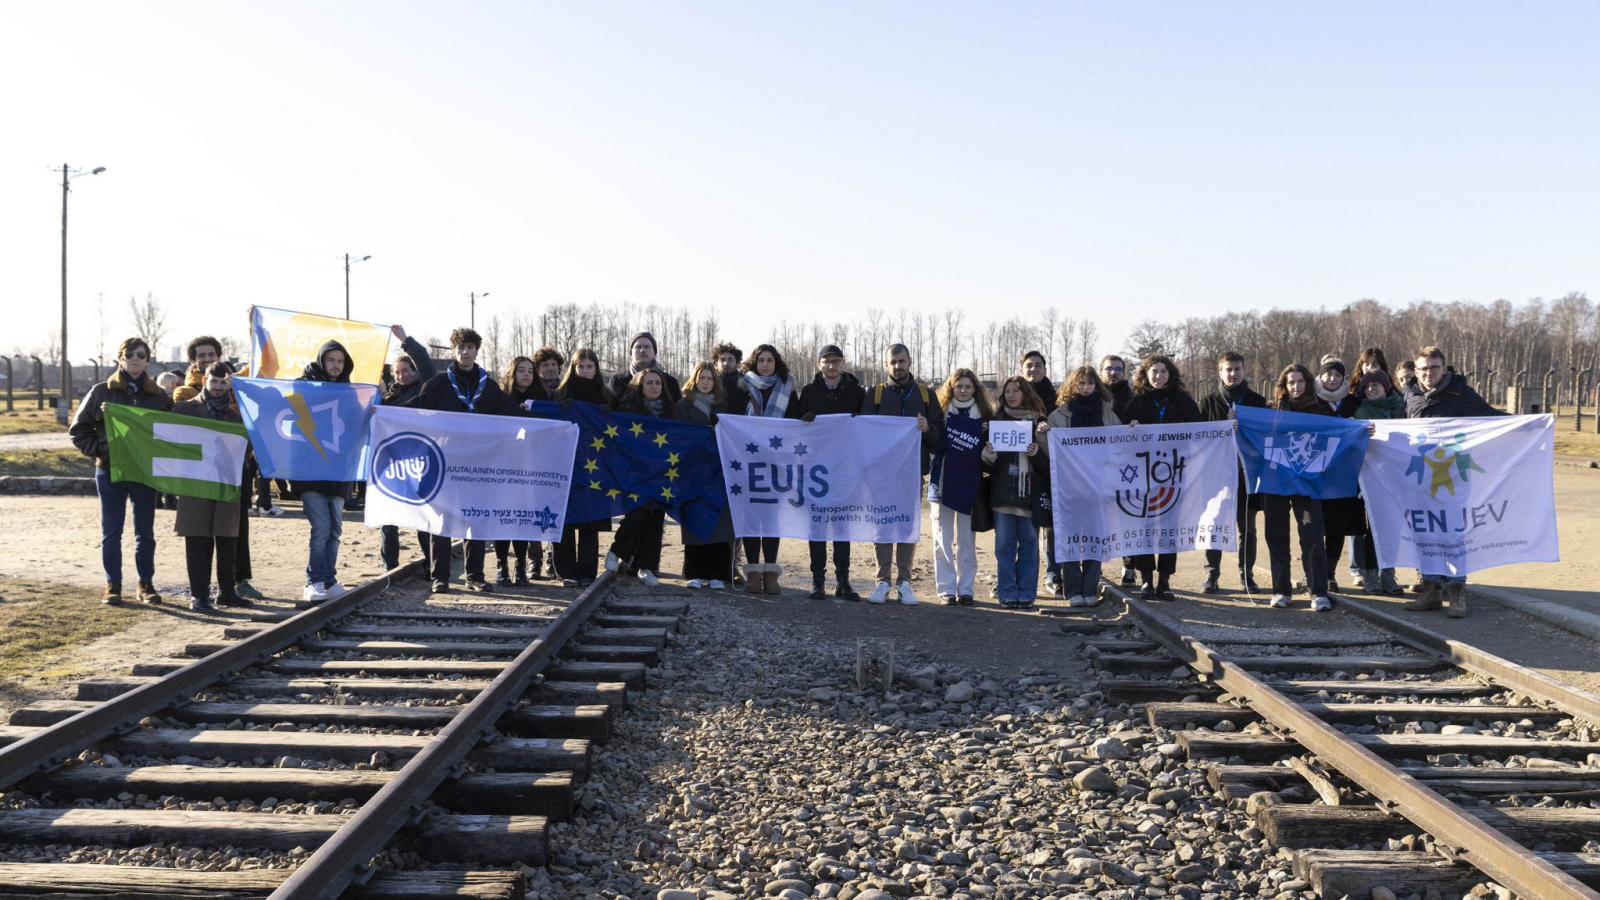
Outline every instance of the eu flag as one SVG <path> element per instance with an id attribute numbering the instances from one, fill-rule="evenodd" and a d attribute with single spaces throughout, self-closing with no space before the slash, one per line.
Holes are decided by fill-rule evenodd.
<path id="1" fill-rule="evenodd" d="M 1369 440 L 1366 421 L 1275 410 L 1236 406 L 1237 443 L 1245 471 L 1247 492 L 1328 499 L 1355 497 L 1359 492 L 1358 480 Z"/>
<path id="2" fill-rule="evenodd" d="M 528 405 L 533 416 L 574 422 L 580 429 L 565 522 L 577 523 L 608 519 L 649 503 L 660 505 L 697 537 L 709 538 L 728 509 L 716 438 L 711 427 L 646 416 L 609 412 L 580 400 L 565 404 L 537 401 Z"/>
<path id="3" fill-rule="evenodd" d="M 375 385 L 234 377 L 232 382 L 243 422 L 264 477 L 304 481 L 363 482 L 370 416 L 380 399 Z"/>

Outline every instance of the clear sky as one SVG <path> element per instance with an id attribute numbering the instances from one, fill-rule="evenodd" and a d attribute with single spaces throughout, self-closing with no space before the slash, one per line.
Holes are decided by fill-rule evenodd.
<path id="1" fill-rule="evenodd" d="M 733 338 L 751 344 L 776 320 L 852 318 L 867 307 L 965 306 L 978 321 L 1046 308 L 1097 319 L 1108 350 L 1140 320 L 1274 306 L 1555 296 L 1596 286 L 1600 239 L 1600 81 L 1591 68 L 1600 4 L 1576 3 L 822 3 L 15 2 L 0 7 L 4 134 L 0 141 L 0 285 L 6 350 L 43 346 L 59 312 L 59 165 L 109 168 L 73 183 L 71 242 L 72 358 L 94 355 L 100 293 L 112 342 L 128 331 L 127 298 L 153 291 L 172 308 L 169 345 L 196 332 L 243 334 L 250 303 L 342 314 L 344 252 L 373 255 L 353 271 L 353 316 L 439 335 L 466 319 L 467 291 L 491 291 L 478 317 L 570 301 L 715 305 Z"/>

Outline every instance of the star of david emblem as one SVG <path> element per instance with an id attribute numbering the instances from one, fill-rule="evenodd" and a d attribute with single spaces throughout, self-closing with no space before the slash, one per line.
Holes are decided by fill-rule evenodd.
<path id="1" fill-rule="evenodd" d="M 794 451 L 797 456 L 803 456 L 807 454 L 808 450 L 807 445 L 801 442 L 794 445 Z"/>
<path id="2" fill-rule="evenodd" d="M 769 439 L 769 444 L 772 449 L 778 449 L 782 447 L 784 439 L 778 436 L 774 436 Z"/>
<path id="3" fill-rule="evenodd" d="M 557 519 L 557 514 L 547 506 L 542 509 L 534 512 L 534 518 L 536 527 L 547 530 L 553 528 Z"/>
<path id="4" fill-rule="evenodd" d="M 1137 474 L 1137 468 L 1130 464 L 1125 466 L 1120 470 L 1121 476 L 1122 483 L 1133 483 Z"/>

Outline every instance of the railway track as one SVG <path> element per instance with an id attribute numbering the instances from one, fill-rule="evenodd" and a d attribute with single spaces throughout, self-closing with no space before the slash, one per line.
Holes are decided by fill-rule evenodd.
<path id="1" fill-rule="evenodd" d="M 1208 780 L 1221 796 L 1246 804 L 1263 839 L 1293 852 L 1295 875 L 1324 897 L 1371 897 L 1376 889 L 1428 897 L 1460 895 L 1489 880 L 1524 898 L 1598 898 L 1600 872 L 1600 697 L 1365 604 L 1344 601 L 1333 614 L 1318 614 L 1309 635 L 1219 630 L 1210 636 L 1168 617 L 1163 609 L 1108 585 L 1102 590 L 1128 605 L 1122 624 L 1138 628 L 1140 635 L 1090 641 L 1087 650 L 1103 674 L 1099 686 L 1110 701 L 1141 704 L 1150 726 L 1166 730 L 1191 761 L 1208 761 Z M 1260 608 L 1261 623 L 1281 625 L 1294 614 Z"/>
<path id="2" fill-rule="evenodd" d="M 608 574 L 570 600 L 515 604 L 533 615 L 469 612 L 378 602 L 387 584 L 422 573 L 415 562 L 317 607 L 253 613 L 260 622 L 226 629 L 227 641 L 190 644 L 186 657 L 148 661 L 129 673 L 83 681 L 75 700 L 39 702 L 18 710 L 0 731 L 0 851 L 0 897 L 211 897 L 522 898 L 521 866 L 542 866 L 548 854 L 548 823 L 567 818 L 594 745 L 602 744 L 677 626 L 683 600 L 625 597 Z"/>

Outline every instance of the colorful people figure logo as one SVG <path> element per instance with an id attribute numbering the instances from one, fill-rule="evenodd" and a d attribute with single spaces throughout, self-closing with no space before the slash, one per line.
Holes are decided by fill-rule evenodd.
<path id="1" fill-rule="evenodd" d="M 1470 483 L 1470 472 L 1486 473 L 1485 469 L 1477 464 L 1470 453 L 1464 450 L 1465 434 L 1457 433 L 1452 440 L 1442 443 L 1424 443 L 1419 445 L 1417 454 L 1408 465 L 1406 475 L 1415 477 L 1419 485 L 1426 483 L 1429 489 L 1430 498 L 1438 499 L 1440 489 L 1446 490 L 1451 498 L 1456 496 L 1457 478 L 1462 485 Z"/>

